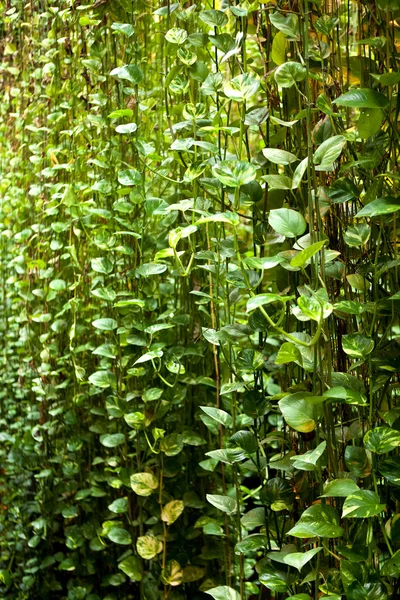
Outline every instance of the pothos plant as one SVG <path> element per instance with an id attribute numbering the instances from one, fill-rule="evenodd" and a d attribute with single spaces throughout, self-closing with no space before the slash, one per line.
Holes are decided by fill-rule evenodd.
<path id="1" fill-rule="evenodd" d="M 316 599 L 381 600 L 398 597 L 400 576 L 399 239 L 398 156 L 399 0 L 364 3 L 334 1 L 161 3 L 124 0 L 29 2 L 3 0 L 0 4 L 1 57 L 0 182 L 1 242 L 0 541 L 0 591 L 3 599 L 174 600 Z"/>

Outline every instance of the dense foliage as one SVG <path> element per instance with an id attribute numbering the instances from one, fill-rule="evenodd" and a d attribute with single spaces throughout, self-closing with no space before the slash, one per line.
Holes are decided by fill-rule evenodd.
<path id="1" fill-rule="evenodd" d="M 399 1 L 316 1 L 159 3 L 139 0 L 98 0 L 91 4 L 70 0 L 0 1 L 0 245 L 1 306 L 0 473 L 0 594 L 3 599 L 172 600 L 316 599 L 381 600 L 400 597 L 400 385 L 399 198 Z"/>

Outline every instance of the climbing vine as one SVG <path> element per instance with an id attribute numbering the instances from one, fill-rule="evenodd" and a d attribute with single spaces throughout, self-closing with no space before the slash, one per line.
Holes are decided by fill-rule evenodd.
<path id="1" fill-rule="evenodd" d="M 385 600 L 400 595 L 400 364 L 399 217 L 399 1 L 368 3 L 353 0 L 183 3 L 134 0 L 60 1 L 0 0 L 0 348 L 0 594 L 6 600 L 64 599 L 71 600 L 257 600 Z"/>

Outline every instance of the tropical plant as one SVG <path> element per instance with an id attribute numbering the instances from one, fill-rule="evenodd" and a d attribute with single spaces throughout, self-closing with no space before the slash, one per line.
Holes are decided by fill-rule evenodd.
<path id="1" fill-rule="evenodd" d="M 243 2 L 160 3 L 128 0 L 98 0 L 88 4 L 72 0 L 1 0 L 0 185 L 1 367 L 0 420 L 0 594 L 6 600 L 42 599 L 93 600 L 214 600 L 276 599 L 383 600 L 400 595 L 400 407 L 399 174 L 399 0 L 356 1 Z"/>

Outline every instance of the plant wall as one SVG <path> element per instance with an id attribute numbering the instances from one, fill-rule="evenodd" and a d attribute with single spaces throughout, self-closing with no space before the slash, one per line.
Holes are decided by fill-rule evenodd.
<path id="1" fill-rule="evenodd" d="M 2 0 L 0 7 L 0 274 L 1 278 L 0 499 L 0 591 L 2 599 L 119 600 L 263 600 L 383 600 L 400 597 L 400 512 L 399 141 L 399 1 L 308 1 L 161 3 L 138 0 L 56 0 Z"/>

